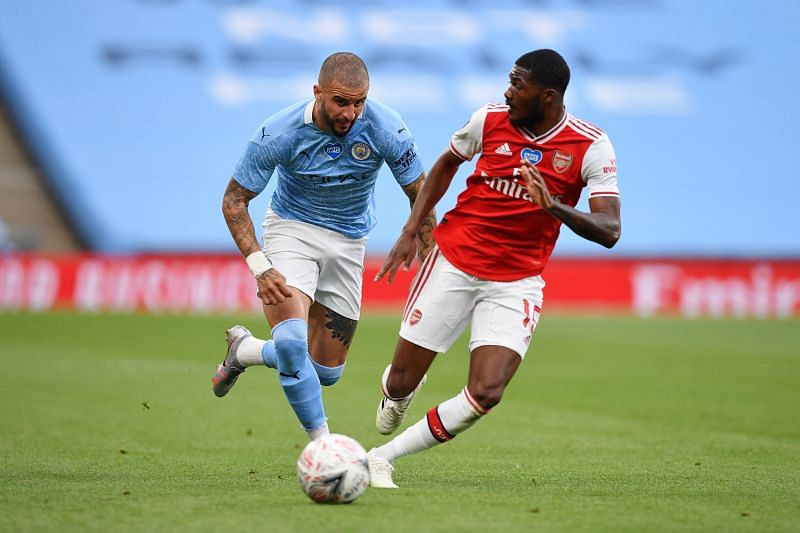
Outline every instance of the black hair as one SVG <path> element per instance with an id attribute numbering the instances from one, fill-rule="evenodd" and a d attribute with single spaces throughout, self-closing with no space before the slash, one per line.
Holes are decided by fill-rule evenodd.
<path id="1" fill-rule="evenodd" d="M 335 80 L 340 83 L 349 88 L 360 88 L 369 85 L 369 77 L 366 65 L 360 57 L 352 53 L 346 52 L 338 52 L 331 55 L 324 60 L 320 69 L 318 80 L 318 84 L 323 87 L 328 85 Z"/>
<path id="2" fill-rule="evenodd" d="M 542 85 L 543 87 L 555 89 L 564 95 L 570 79 L 570 70 L 564 58 L 556 51 L 549 49 L 539 49 L 525 54 L 518 59 L 515 64 L 529 71 L 531 80 Z"/>

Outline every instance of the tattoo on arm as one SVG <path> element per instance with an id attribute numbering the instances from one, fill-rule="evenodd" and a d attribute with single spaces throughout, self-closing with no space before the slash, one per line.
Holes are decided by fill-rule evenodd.
<path id="1" fill-rule="evenodd" d="M 435 211 L 432 211 L 423 221 L 418 231 L 417 239 L 417 243 L 419 251 L 419 260 L 420 264 L 425 260 L 433 248 L 435 244 L 433 233 L 437 223 Z"/>
<path id="2" fill-rule="evenodd" d="M 353 338 L 358 322 L 359 321 L 347 318 L 331 310 L 326 308 L 326 315 L 329 320 L 324 326 L 331 331 L 332 338 L 340 341 L 345 347 L 349 348 Z"/>
<path id="3" fill-rule="evenodd" d="M 241 253 L 246 256 L 260 249 L 248 208 L 249 203 L 257 194 L 239 185 L 235 180 L 231 179 L 226 189 L 223 199 L 222 210 L 229 230 Z"/>
<path id="4" fill-rule="evenodd" d="M 432 249 L 434 245 L 433 231 L 436 225 L 436 216 L 435 209 L 432 209 L 430 213 L 425 217 L 419 228 L 417 235 L 417 239 L 418 257 L 420 264 L 423 262 Z M 409 199 L 410 205 L 412 209 L 419 193 L 425 181 L 425 174 L 415 181 L 403 187 L 405 193 Z"/>

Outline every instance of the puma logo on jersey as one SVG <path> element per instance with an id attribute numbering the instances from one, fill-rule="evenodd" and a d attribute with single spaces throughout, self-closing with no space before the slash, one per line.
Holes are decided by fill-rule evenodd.
<path id="1" fill-rule="evenodd" d="M 508 144 L 509 143 L 503 143 L 502 145 L 497 148 L 494 152 L 501 155 L 510 156 L 512 155 L 512 152 Z"/>

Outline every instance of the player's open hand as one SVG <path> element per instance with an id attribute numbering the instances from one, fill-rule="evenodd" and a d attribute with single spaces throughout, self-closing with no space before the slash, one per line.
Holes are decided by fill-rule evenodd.
<path id="1" fill-rule="evenodd" d="M 554 200 L 549 191 L 544 179 L 536 167 L 530 161 L 523 159 L 521 163 L 521 174 L 525 182 L 528 194 L 532 202 L 540 206 L 546 210 L 553 206 Z"/>
<path id="2" fill-rule="evenodd" d="M 398 269 L 402 266 L 404 272 L 409 270 L 417 252 L 417 248 L 414 235 L 403 232 L 398 239 L 385 260 L 383 265 L 374 279 L 377 282 L 388 273 L 388 283 L 391 284 Z"/>
<path id="3" fill-rule="evenodd" d="M 258 296 L 262 301 L 264 305 L 275 305 L 284 302 L 287 298 L 292 297 L 292 293 L 289 287 L 286 283 L 285 277 L 275 268 L 271 268 L 258 277 L 256 279 L 258 287 Z"/>

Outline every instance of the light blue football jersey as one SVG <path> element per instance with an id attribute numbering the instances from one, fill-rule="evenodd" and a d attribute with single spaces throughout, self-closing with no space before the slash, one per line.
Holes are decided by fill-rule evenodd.
<path id="1" fill-rule="evenodd" d="M 274 173 L 278 181 L 271 202 L 272 210 L 282 218 L 301 221 L 332 230 L 351 238 L 362 238 L 373 228 L 377 221 L 374 202 L 374 188 L 380 167 L 385 160 L 399 186 L 404 186 L 416 180 L 424 172 L 413 138 L 402 118 L 392 109 L 369 97 L 362 113 L 346 136 L 341 137 L 321 131 L 312 121 L 313 99 L 299 102 L 269 117 L 253 135 L 233 174 L 233 178 L 242 186 L 255 193 L 263 191 Z"/>

